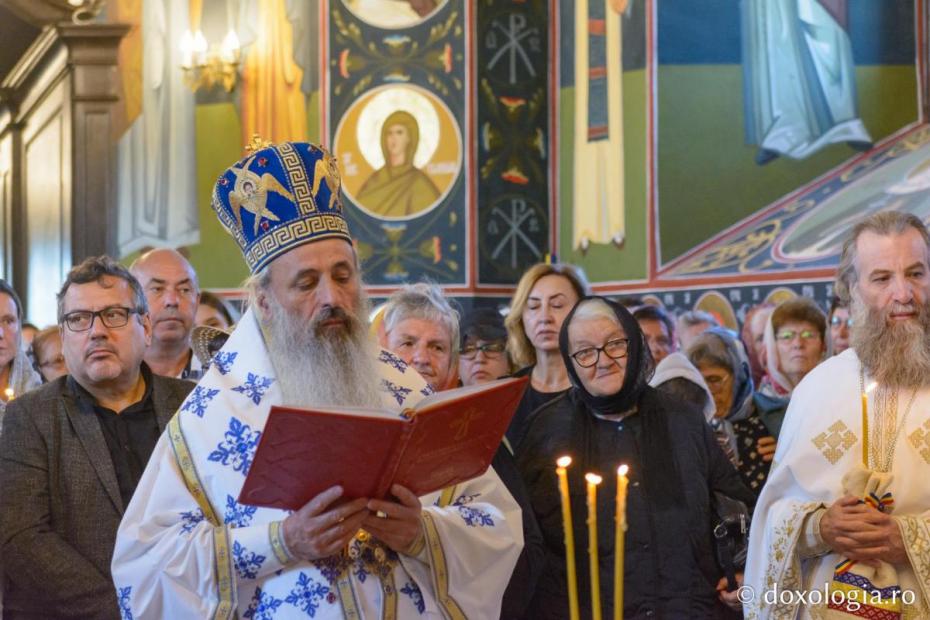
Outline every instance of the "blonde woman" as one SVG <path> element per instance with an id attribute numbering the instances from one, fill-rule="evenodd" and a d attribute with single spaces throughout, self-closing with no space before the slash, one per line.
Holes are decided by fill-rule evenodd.
<path id="1" fill-rule="evenodd" d="M 580 298 L 588 294 L 588 285 L 582 271 L 573 265 L 539 263 L 527 270 L 518 283 L 505 324 L 508 334 L 508 349 L 516 367 L 520 369 L 515 376 L 531 376 L 531 382 L 514 416 L 507 434 L 508 438 L 514 446 L 522 439 L 528 418 L 531 413 L 567 391 L 571 386 L 567 372 L 559 350 L 559 331 L 565 318 Z"/>

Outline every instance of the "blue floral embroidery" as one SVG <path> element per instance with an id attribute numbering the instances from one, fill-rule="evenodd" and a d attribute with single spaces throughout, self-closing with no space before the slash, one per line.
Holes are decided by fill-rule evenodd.
<path id="1" fill-rule="evenodd" d="M 240 505 L 232 496 L 227 495 L 226 506 L 224 516 L 224 523 L 236 527 L 246 527 L 250 525 L 252 519 L 257 511 L 258 507 Z"/>
<path id="2" fill-rule="evenodd" d="M 420 590 L 416 584 L 408 582 L 400 589 L 400 592 L 410 597 L 419 614 L 423 614 L 425 610 L 425 604 Z"/>
<path id="3" fill-rule="evenodd" d="M 429 385 L 427 385 L 419 391 L 424 396 L 429 396 L 435 393 L 434 389 Z"/>
<path id="4" fill-rule="evenodd" d="M 262 377 L 250 372 L 247 375 L 247 380 L 243 385 L 232 388 L 235 391 L 241 393 L 250 399 L 255 405 L 259 404 L 267 389 L 274 383 L 274 379 L 269 377 Z"/>
<path id="5" fill-rule="evenodd" d="M 232 553 L 234 566 L 241 579 L 256 579 L 258 571 L 266 559 L 266 557 L 249 551 L 242 546 L 238 541 L 234 541 Z"/>
<path id="6" fill-rule="evenodd" d="M 193 530 L 196 525 L 205 519 L 204 514 L 200 508 L 193 511 L 181 512 L 180 515 L 182 522 L 182 532 L 189 533 Z"/>
<path id="7" fill-rule="evenodd" d="M 339 556 L 335 555 L 320 560 L 316 560 L 312 562 L 331 586 L 337 581 L 340 573 L 340 560 Z"/>
<path id="8" fill-rule="evenodd" d="M 411 393 L 412 389 L 397 385 L 385 379 L 381 379 L 382 387 L 391 393 L 399 405 L 403 405 L 407 395 Z"/>
<path id="9" fill-rule="evenodd" d="M 320 602 L 330 590 L 328 586 L 313 581 L 306 573 L 300 572 L 297 583 L 285 600 L 289 604 L 296 606 L 303 611 L 310 617 L 314 617 Z"/>
<path id="10" fill-rule="evenodd" d="M 226 352 L 220 351 L 212 358 L 212 363 L 223 376 L 230 372 L 231 367 L 237 356 L 237 352 Z"/>
<path id="11" fill-rule="evenodd" d="M 391 366 L 403 374 L 408 366 L 406 362 L 399 357 L 388 351 L 382 350 L 377 359 L 381 362 Z"/>
<path id="12" fill-rule="evenodd" d="M 370 573 L 362 563 L 358 563 L 354 565 L 354 574 L 360 583 L 364 583 L 369 575 Z"/>
<path id="13" fill-rule="evenodd" d="M 121 618 L 123 620 L 133 620 L 130 604 L 130 599 L 132 587 L 128 586 L 123 588 L 118 588 L 118 602 Z"/>
<path id="14" fill-rule="evenodd" d="M 453 502 L 452 506 L 456 507 L 460 515 L 468 526 L 472 527 L 485 526 L 494 526 L 495 524 L 490 514 L 480 509 L 472 507 L 467 505 L 476 499 L 481 494 L 473 495 L 462 495 Z"/>
<path id="15" fill-rule="evenodd" d="M 220 463 L 225 466 L 231 466 L 234 470 L 246 475 L 251 465 L 262 431 L 253 431 L 248 425 L 244 424 L 235 417 L 230 417 L 229 428 L 224 435 L 224 440 L 218 444 L 215 450 L 209 454 L 208 460 Z"/>
<path id="16" fill-rule="evenodd" d="M 271 620 L 277 610 L 284 602 L 284 601 L 262 591 L 261 588 L 257 587 L 247 610 L 244 612 L 243 617 L 248 620 Z"/>
<path id="17" fill-rule="evenodd" d="M 181 409 L 183 411 L 189 411 L 201 418 L 203 417 L 208 405 L 213 398 L 220 393 L 220 389 L 208 389 L 198 385 L 190 395 Z"/>

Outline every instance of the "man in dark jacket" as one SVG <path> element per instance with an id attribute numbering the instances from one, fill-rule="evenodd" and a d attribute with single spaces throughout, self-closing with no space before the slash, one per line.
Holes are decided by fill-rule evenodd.
<path id="1" fill-rule="evenodd" d="M 0 444 L 0 484 L 4 505 L 0 515 L 0 541 L 5 572 L 4 619 L 48 618 L 117 619 L 122 611 L 111 580 L 110 565 L 117 528 L 160 434 L 194 384 L 153 375 L 142 359 L 152 336 L 144 291 L 128 271 L 108 257 L 89 258 L 70 272 L 58 296 L 58 319 L 66 362 L 71 373 L 9 403 Z"/>

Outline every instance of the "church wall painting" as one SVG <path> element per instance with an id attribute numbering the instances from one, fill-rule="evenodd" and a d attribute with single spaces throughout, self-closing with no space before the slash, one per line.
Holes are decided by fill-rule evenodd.
<path id="1" fill-rule="evenodd" d="M 733 26 L 741 33 L 739 3 L 707 0 L 700 15 L 687 3 L 631 0 L 621 13 L 622 31 L 625 240 L 621 246 L 594 243 L 584 253 L 573 248 L 574 58 L 574 2 L 441 1 L 404 28 L 376 27 L 371 14 L 340 0 L 305 2 L 275 0 L 275 12 L 293 28 L 289 52 L 300 72 L 299 87 L 304 107 L 306 138 L 318 138 L 339 153 L 338 138 L 353 133 L 340 125 L 353 108 L 360 110 L 366 97 L 388 90 L 421 93 L 443 120 L 460 153 L 414 166 L 428 176 L 442 197 L 405 215 L 374 213 L 355 193 L 379 167 L 356 151 L 350 163 L 363 164 L 353 181 L 344 168 L 351 222 L 374 294 L 387 293 L 402 282 L 427 276 L 445 285 L 450 294 L 505 299 L 523 268 L 556 248 L 560 258 L 584 264 L 598 291 L 607 293 L 671 291 L 679 304 L 685 290 L 720 285 L 728 290 L 801 278 L 828 281 L 829 257 L 821 264 L 806 260 L 821 250 L 803 245 L 823 217 L 805 212 L 807 220 L 782 221 L 782 232 L 793 226 L 799 231 L 788 240 L 771 243 L 770 255 L 788 267 L 713 270 L 697 273 L 680 269 L 720 240 L 713 232 L 739 224 L 744 211 L 761 217 L 817 186 L 806 185 L 821 175 L 841 176 L 852 167 L 883 161 L 881 153 L 917 130 L 920 86 L 912 49 L 921 49 L 923 35 L 910 33 L 911 65 L 901 60 L 901 50 L 882 41 L 907 40 L 900 27 L 924 14 L 924 0 L 891 0 L 870 33 L 861 25 L 870 5 L 860 0 L 846 2 L 860 118 L 878 150 L 863 157 L 844 141 L 815 151 L 800 161 L 783 155 L 762 166 L 755 161 L 760 146 L 746 141 L 743 67 L 740 40 L 728 41 L 721 31 Z M 209 186 L 243 144 L 243 86 L 231 94 L 196 92 L 197 200 L 201 218 L 210 223 Z M 208 223 L 190 253 L 207 286 L 236 288 L 244 274 Z M 261 4 L 234 0 L 203 0 L 203 27 L 221 33 L 233 22 L 244 44 L 261 22 L 242 7 Z M 888 179 L 890 185 L 921 183 L 920 161 Z M 524 43 L 511 64 L 508 32 Z M 894 107 L 882 100 L 883 91 L 905 93 Z M 871 190 L 887 202 L 894 196 L 878 187 Z M 694 161 L 700 152 L 714 152 L 710 162 Z M 866 183 L 857 183 L 843 196 L 865 191 Z M 688 36 L 670 48 L 666 43 L 684 31 Z M 801 166 L 818 171 L 795 179 Z M 750 209 L 745 196 L 762 196 Z M 380 133 L 372 142 L 383 156 Z M 497 32 L 496 48 L 489 41 L 488 32 Z M 720 181 L 725 170 L 737 178 Z M 792 180 L 774 184 L 769 177 Z"/>

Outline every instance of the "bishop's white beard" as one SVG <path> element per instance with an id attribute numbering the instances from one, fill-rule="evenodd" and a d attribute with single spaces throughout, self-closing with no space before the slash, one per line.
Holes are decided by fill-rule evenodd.
<path id="1" fill-rule="evenodd" d="M 363 314 L 353 314 L 336 307 L 321 311 L 309 324 L 299 316 L 293 316 L 278 304 L 273 304 L 271 318 L 264 322 L 269 353 L 282 394 L 284 405 L 299 407 L 328 406 L 377 408 L 382 406 L 380 375 L 377 366 L 377 349 L 368 334 L 368 323 Z M 322 321 L 339 317 L 347 323 L 345 328 L 320 328 Z"/>
<path id="2" fill-rule="evenodd" d="M 853 322 L 850 335 L 850 344 L 869 373 L 881 386 L 896 388 L 917 388 L 930 384 L 930 306 L 913 302 L 913 306 L 917 311 L 917 319 L 898 323 L 889 323 L 888 317 L 891 313 L 911 310 L 909 306 L 895 304 L 887 311 L 870 307 L 862 300 L 858 291 L 853 289 L 850 311 Z"/>

